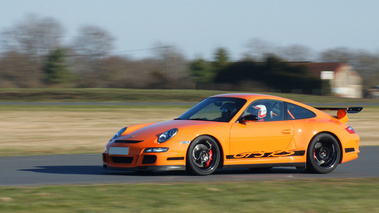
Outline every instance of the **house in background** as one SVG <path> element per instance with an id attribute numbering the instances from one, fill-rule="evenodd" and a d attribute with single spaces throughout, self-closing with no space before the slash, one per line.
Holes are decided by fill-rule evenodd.
<path id="1" fill-rule="evenodd" d="M 342 97 L 353 98 L 362 98 L 363 88 L 362 82 L 363 83 L 362 79 L 358 72 L 354 70 L 354 69 L 351 65 L 344 63 L 299 63 L 299 64 L 307 66 L 311 72 L 321 77 L 321 79 L 330 81 L 330 85 L 331 91 L 333 95 L 337 95 Z"/>

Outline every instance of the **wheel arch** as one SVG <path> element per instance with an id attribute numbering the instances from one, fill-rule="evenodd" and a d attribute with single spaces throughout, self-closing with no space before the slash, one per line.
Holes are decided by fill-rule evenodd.
<path id="1" fill-rule="evenodd" d="M 219 147 L 221 153 L 220 154 L 220 162 L 218 168 L 222 168 L 224 164 L 224 152 L 223 147 L 220 142 L 217 138 L 211 135 L 207 134 L 201 134 L 203 135 L 199 135 L 192 140 L 191 143 L 198 138 L 204 136 L 210 137 L 215 140 L 215 141 Z M 188 145 L 186 152 L 187 153 L 188 153 L 190 145 L 189 147 Z"/>
<path id="2" fill-rule="evenodd" d="M 306 156 L 308 156 L 308 152 L 309 148 L 310 145 L 312 140 L 319 135 L 325 133 L 330 135 L 336 139 L 340 147 L 340 153 L 341 157 L 339 161 L 339 163 L 341 163 L 343 158 L 343 148 L 340 140 L 338 136 L 332 132 L 328 131 L 323 131 L 321 132 L 320 132 L 316 134 L 312 137 L 308 143 L 308 145 L 306 151 Z M 305 159 L 308 160 L 308 159 L 309 158 Z"/>

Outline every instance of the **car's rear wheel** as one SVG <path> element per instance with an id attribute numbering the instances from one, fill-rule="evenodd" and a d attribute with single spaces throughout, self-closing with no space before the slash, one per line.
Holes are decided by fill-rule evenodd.
<path id="1" fill-rule="evenodd" d="M 341 157 L 341 149 L 339 144 L 335 137 L 327 133 L 321 133 L 313 138 L 308 148 L 307 161 L 307 165 L 306 170 L 310 172 L 326 174 L 332 171 L 336 168 L 340 161 Z"/>
<path id="2" fill-rule="evenodd" d="M 208 136 L 201 136 L 192 141 L 188 149 L 187 154 L 187 171 L 192 174 L 199 175 L 209 175 L 213 173 L 217 169 L 219 165 L 221 156 L 220 155 L 220 149 L 216 141 L 212 138 Z"/>

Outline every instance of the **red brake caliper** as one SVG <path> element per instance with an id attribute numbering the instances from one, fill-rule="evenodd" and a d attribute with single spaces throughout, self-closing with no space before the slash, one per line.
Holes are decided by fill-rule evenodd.
<path id="1" fill-rule="evenodd" d="M 313 155 L 314 159 L 316 159 L 316 152 L 315 154 L 316 150 L 315 148 L 314 150 L 314 154 Z"/>
<path id="2" fill-rule="evenodd" d="M 208 167 L 212 159 L 212 149 L 210 149 L 209 154 L 209 160 L 207 162 L 205 167 Z"/>

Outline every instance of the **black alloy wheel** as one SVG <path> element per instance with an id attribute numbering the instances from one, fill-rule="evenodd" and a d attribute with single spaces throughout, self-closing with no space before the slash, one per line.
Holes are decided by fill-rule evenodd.
<path id="1" fill-rule="evenodd" d="M 201 136 L 192 141 L 188 149 L 187 154 L 187 171 L 192 174 L 197 175 L 209 175 L 213 173 L 218 167 L 220 163 L 220 149 L 216 141 L 212 137 L 206 136 Z"/>
<path id="2" fill-rule="evenodd" d="M 335 137 L 327 133 L 321 133 L 313 138 L 308 148 L 307 159 L 307 165 L 306 170 L 310 172 L 326 174 L 334 170 L 338 165 L 340 161 L 341 157 L 341 149 L 339 144 Z"/>

